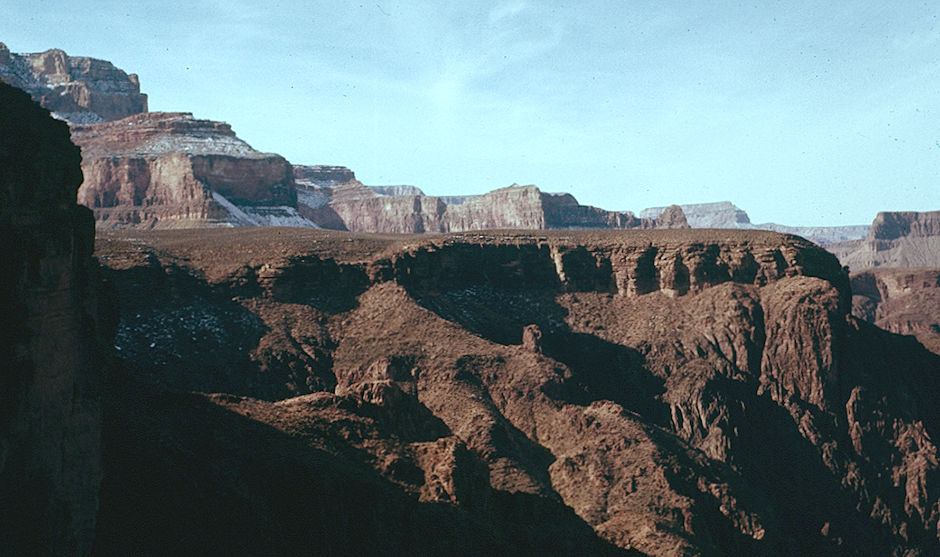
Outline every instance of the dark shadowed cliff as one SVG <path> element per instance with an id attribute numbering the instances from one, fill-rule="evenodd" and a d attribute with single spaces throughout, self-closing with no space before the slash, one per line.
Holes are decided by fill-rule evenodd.
<path id="1" fill-rule="evenodd" d="M 0 82 L 0 260 L 5 264 L 0 279 L 0 328 L 4 336 L 0 349 L 0 524 L 1 553 L 11 555 L 85 555 L 91 551 L 98 507 L 98 492 L 102 474 L 100 451 L 101 425 L 100 386 L 117 316 L 103 294 L 97 266 L 93 259 L 94 223 L 90 210 L 75 204 L 75 194 L 82 180 L 79 149 L 70 142 L 67 124 L 52 118 L 23 92 Z"/>

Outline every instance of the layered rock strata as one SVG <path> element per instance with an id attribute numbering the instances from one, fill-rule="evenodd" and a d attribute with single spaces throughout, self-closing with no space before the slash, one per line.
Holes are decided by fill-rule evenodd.
<path id="1" fill-rule="evenodd" d="M 237 137 L 228 124 L 196 119 L 187 113 L 147 113 L 104 124 L 72 126 L 73 139 L 82 148 L 84 181 L 78 195 L 79 202 L 93 209 L 98 226 L 104 228 L 161 228 L 273 224 L 311 226 L 296 210 L 296 193 L 291 165 L 279 155 L 258 152 Z"/>
<path id="2" fill-rule="evenodd" d="M 877 215 L 867 236 L 862 240 L 837 244 L 829 247 L 843 263 L 855 271 L 880 267 L 940 267 L 940 210 L 929 212 L 882 212 Z"/>
<path id="3" fill-rule="evenodd" d="M 294 439 L 359 463 L 415 500 L 473 514 L 483 509 L 506 525 L 521 524 L 519 513 L 556 517 L 557 552 L 574 553 L 575 524 L 548 509 L 560 501 L 607 543 L 649 554 L 930 554 L 938 549 L 936 429 L 937 357 L 914 342 L 850 317 L 849 279 L 834 256 L 800 238 L 756 231 L 482 232 L 392 238 L 324 231 L 246 229 L 235 231 L 136 233 L 133 242 L 111 232 L 98 247 L 124 293 L 125 311 L 117 341 L 126 367 L 175 389 L 233 393 L 204 399 Z M 168 446 L 196 447 L 182 428 L 170 428 Z M 136 507 L 115 489 L 108 500 Z M 270 501 L 259 495 L 244 502 L 249 509 Z M 167 503 L 169 509 L 187 506 L 183 496 Z M 133 284 L 159 284 L 135 295 Z M 209 329 L 193 329 L 193 322 L 216 324 Z"/>
<path id="4" fill-rule="evenodd" d="M 360 232 L 393 233 L 456 232 L 462 231 L 496 229 L 587 229 L 680 228 L 688 227 L 681 210 L 674 206 L 658 220 L 637 218 L 631 213 L 616 212 L 580 205 L 571 194 L 553 194 L 541 192 L 536 186 L 512 186 L 495 190 L 483 195 L 460 199 L 458 203 L 448 203 L 446 199 L 413 192 L 404 194 L 397 190 L 387 191 L 368 187 L 357 181 L 351 181 L 322 192 L 323 196 L 311 200 L 310 193 L 300 195 L 300 204 L 307 204 L 310 218 L 319 218 L 324 227 Z"/>
<path id="5" fill-rule="evenodd" d="M 104 298 L 97 265 L 92 256 L 95 232 L 91 211 L 75 204 L 75 194 L 82 180 L 79 150 L 69 140 L 68 125 L 52 118 L 23 92 L 0 83 L 0 225 L 0 259 L 5 263 L 0 282 L 0 328 L 5 332 L 0 348 L 0 529 L 2 553 L 13 555 L 88 555 L 92 548 L 102 470 L 100 452 L 101 436 L 100 385 L 117 316 Z"/>
<path id="6" fill-rule="evenodd" d="M 8 84 L 28 92 L 34 100 L 53 113 L 57 117 L 73 123 L 91 123 L 117 120 L 135 114 L 147 112 L 147 96 L 141 93 L 137 74 L 127 74 L 109 62 L 92 58 L 69 56 L 61 50 L 53 49 L 41 53 L 25 54 L 11 53 L 7 46 L 0 42 L 0 79 Z"/>
<path id="7" fill-rule="evenodd" d="M 299 184 L 307 186 L 330 187 L 356 180 L 354 172 L 346 167 L 340 166 L 318 165 L 293 165 L 293 172 L 296 180 Z"/>

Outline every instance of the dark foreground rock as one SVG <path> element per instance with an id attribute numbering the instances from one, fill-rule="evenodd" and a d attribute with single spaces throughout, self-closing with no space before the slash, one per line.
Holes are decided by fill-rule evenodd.
<path id="1" fill-rule="evenodd" d="M 0 328 L 5 336 L 0 347 L 0 513 L 0 553 L 7 555 L 84 555 L 91 552 L 98 508 L 98 494 L 102 473 L 100 451 L 101 430 L 100 385 L 117 316 L 103 295 L 97 264 L 93 261 L 94 223 L 90 210 L 75 204 L 75 194 L 82 180 L 79 150 L 69 140 L 68 125 L 53 118 L 21 91 L 0 83 L 0 221 L 0 261 L 4 261 L 0 282 Z"/>

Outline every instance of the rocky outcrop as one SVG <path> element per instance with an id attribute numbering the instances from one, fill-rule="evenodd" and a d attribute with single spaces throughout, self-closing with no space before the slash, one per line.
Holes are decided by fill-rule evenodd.
<path id="1" fill-rule="evenodd" d="M 186 391 L 231 391 L 238 396 L 208 400 L 304 443 L 344 455 L 422 502 L 451 505 L 473 516 L 481 508 L 507 525 L 518 524 L 518 506 L 505 505 L 508 496 L 527 502 L 523 514 L 546 513 L 561 500 L 604 541 L 648 554 L 930 554 L 938 550 L 935 439 L 940 422 L 931 402 L 940 388 L 934 373 L 940 360 L 914 342 L 850 317 L 849 279 L 834 256 L 801 238 L 760 231 L 704 231 L 700 230 L 472 232 L 423 237 L 364 236 L 330 231 L 136 232 L 133 243 L 112 232 L 100 242 L 100 252 L 129 299 L 117 342 L 127 367 Z M 200 301 L 180 296 L 197 288 L 167 287 L 133 294 L 143 266 L 155 276 L 201 283 Z M 188 321 L 219 323 L 194 343 Z M 244 381 L 231 382 L 232 358 L 242 358 Z M 553 528 L 570 541 L 572 523 L 561 521 Z M 243 355 L 223 356 L 226 346 L 244 346 Z M 179 319 L 199 307 L 199 319 Z"/>
<path id="2" fill-rule="evenodd" d="M 940 236 L 940 211 L 919 213 L 915 212 L 882 212 L 878 214 L 872 224 L 868 238 L 874 240 L 882 240 L 887 241 L 905 238 L 924 238 Z"/>
<path id="3" fill-rule="evenodd" d="M 341 166 L 317 165 L 293 165 L 293 173 L 298 183 L 307 186 L 330 187 L 349 182 L 356 179 L 354 172 L 348 168 Z"/>
<path id="4" fill-rule="evenodd" d="M 940 267 L 940 210 L 930 212 L 882 212 L 877 215 L 867 236 L 859 241 L 842 243 L 829 246 L 830 250 L 837 255 L 842 263 L 857 271 L 879 267 Z"/>
<path id="5" fill-rule="evenodd" d="M 147 96 L 140 93 L 140 84 L 136 74 L 127 74 L 109 62 L 92 58 L 69 56 L 61 50 L 53 49 L 41 53 L 27 54 L 12 54 L 6 45 L 0 42 L 0 80 L 28 92 L 35 101 L 58 117 L 73 123 L 90 123 L 116 120 L 135 114 L 147 112 Z"/>
<path id="6" fill-rule="evenodd" d="M 0 83 L 0 223 L 0 258 L 5 263 L 0 282 L 0 328 L 5 332 L 0 348 L 0 475 L 0 534 L 5 554 L 87 555 L 91 551 L 98 507 L 98 492 L 102 475 L 100 386 L 107 361 L 106 355 L 117 316 L 109 307 L 92 253 L 95 233 L 91 211 L 75 204 L 75 194 L 81 182 L 80 151 L 70 142 L 67 124 L 54 119 L 21 91 Z"/>
<path id="7" fill-rule="evenodd" d="M 819 245 L 826 246 L 837 243 L 860 239 L 868 233 L 870 227 L 866 225 L 832 226 L 791 226 L 772 223 L 753 224 L 746 212 L 729 202 L 680 205 L 690 227 L 699 228 L 760 229 L 801 236 Z M 665 206 L 645 209 L 640 213 L 641 217 L 657 218 L 666 210 Z"/>
<path id="8" fill-rule="evenodd" d="M 450 232 L 495 229 L 585 229 L 682 228 L 687 226 L 681 209 L 674 206 L 659 220 L 637 218 L 631 213 L 616 212 L 580 205 L 571 194 L 544 193 L 534 186 L 512 186 L 495 190 L 483 195 L 453 200 L 396 190 L 387 191 L 366 186 L 356 180 L 325 190 L 302 189 L 299 199 L 300 205 L 307 205 L 306 213 L 323 227 L 369 233 L 399 233 Z"/>
<path id="9" fill-rule="evenodd" d="M 940 269 L 875 269 L 853 274 L 851 280 L 853 296 L 853 315 L 883 329 L 902 335 L 914 335 L 926 347 L 936 353 L 940 353 Z"/>
<path id="10" fill-rule="evenodd" d="M 291 165 L 279 155 L 258 152 L 236 136 L 228 124 L 195 119 L 189 113 L 147 113 L 104 124 L 74 125 L 72 131 L 75 142 L 82 148 L 84 181 L 78 195 L 79 202 L 94 210 L 98 226 L 104 228 L 161 228 L 275 224 L 311 226 L 296 210 L 296 196 Z"/>

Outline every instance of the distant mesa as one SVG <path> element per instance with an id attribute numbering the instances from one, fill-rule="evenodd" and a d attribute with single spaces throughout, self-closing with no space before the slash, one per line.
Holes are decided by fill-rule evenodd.
<path id="1" fill-rule="evenodd" d="M 6 44 L 0 43 L 0 80 L 29 93 L 33 99 L 56 116 L 71 123 L 91 123 L 117 120 L 135 114 L 147 111 L 147 96 L 141 93 L 137 74 L 128 74 L 106 61 L 87 57 L 73 57 L 58 49 L 51 49 L 41 53 L 21 54 L 11 53 Z"/>
<path id="2" fill-rule="evenodd" d="M 746 212 L 728 201 L 710 203 L 679 205 L 685 215 L 690 227 L 695 228 L 754 228 Z M 656 207 L 645 209 L 639 213 L 641 218 L 657 218 L 665 211 L 667 207 Z"/>
<path id="3" fill-rule="evenodd" d="M 868 233 L 869 225 L 831 226 L 790 226 L 773 223 L 753 224 L 746 212 L 728 201 L 710 203 L 678 205 L 682 208 L 690 227 L 695 228 L 751 229 L 759 229 L 798 235 L 810 240 L 822 246 L 863 238 Z M 664 211 L 666 207 L 656 207 L 641 210 L 640 217 L 656 218 Z"/>
<path id="4" fill-rule="evenodd" d="M 101 59 L 70 56 L 57 48 L 34 54 L 15 54 L 0 42 L 0 79 L 29 93 L 37 102 L 73 126 L 72 136 L 83 152 L 85 181 L 79 193 L 79 201 L 94 210 L 99 228 L 175 228 L 228 226 L 289 225 L 378 233 L 451 232 L 497 228 L 540 229 L 756 228 L 800 235 L 822 246 L 864 238 L 869 226 L 803 227 L 751 223 L 746 212 L 728 201 L 646 209 L 637 215 L 582 205 L 569 193 L 547 193 L 532 185 L 497 189 L 483 195 L 429 196 L 413 185 L 364 185 L 348 167 L 323 165 L 292 165 L 279 155 L 259 152 L 237 137 L 228 124 L 198 119 L 187 113 L 147 113 L 147 96 L 141 93 L 138 78 Z M 899 229 L 900 223 L 884 222 L 883 229 Z"/>
<path id="5" fill-rule="evenodd" d="M 515 184 L 478 196 L 444 198 L 424 195 L 419 189 L 407 186 L 369 187 L 355 180 L 332 187 L 298 185 L 298 205 L 300 212 L 324 228 L 336 228 L 359 232 L 384 233 L 438 233 L 493 229 L 579 229 L 688 228 L 682 210 L 674 207 L 664 219 L 641 219 L 628 212 L 614 212 L 580 204 L 568 193 L 544 193 L 534 185 L 520 186 Z"/>
<path id="6" fill-rule="evenodd" d="M 280 155 L 259 152 L 237 137 L 228 124 L 198 119 L 187 113 L 145 113 L 131 116 L 115 122 L 72 126 L 72 139 L 82 148 L 84 181 L 78 195 L 78 201 L 94 210 L 98 228 L 185 228 L 214 226 L 271 225 L 313 226 L 297 212 L 291 165 Z"/>
<path id="7" fill-rule="evenodd" d="M 940 267 L 940 211 L 928 212 L 881 212 L 875 218 L 868 234 L 862 239 L 829 246 L 830 250 L 838 256 L 843 265 L 847 265 L 854 271 L 883 267 Z"/>

